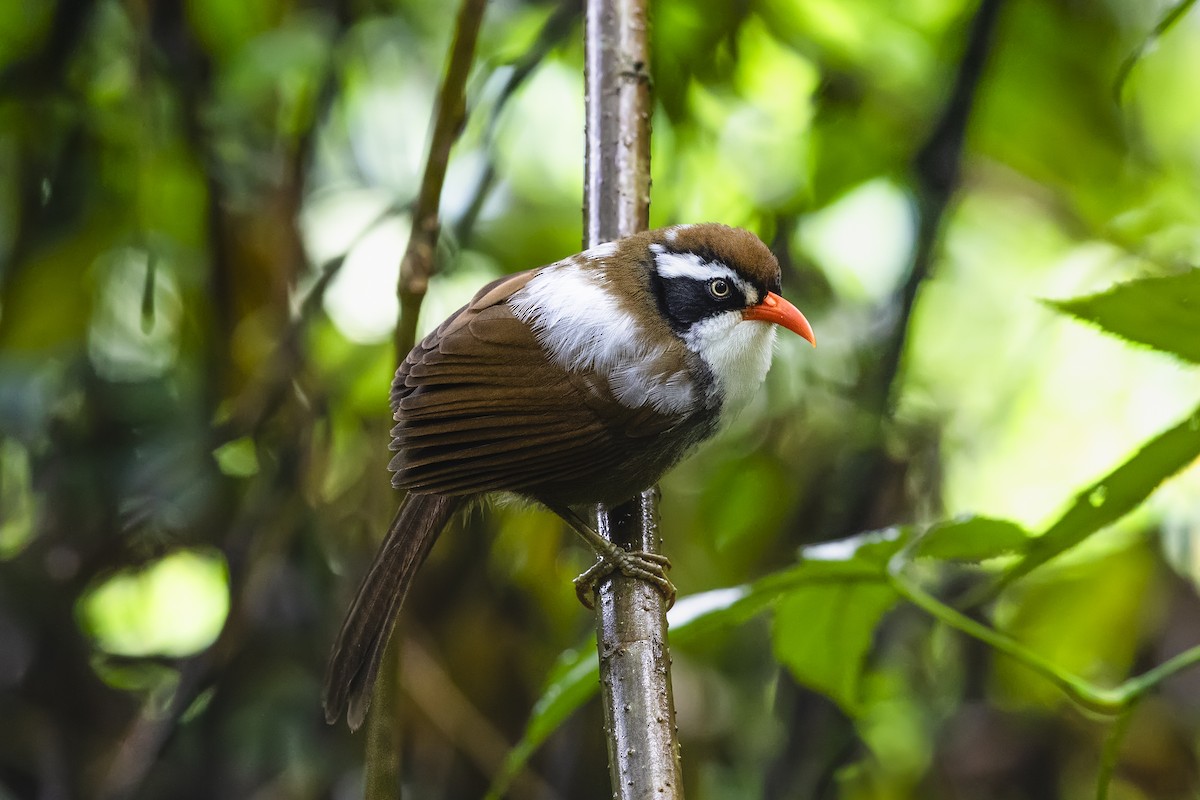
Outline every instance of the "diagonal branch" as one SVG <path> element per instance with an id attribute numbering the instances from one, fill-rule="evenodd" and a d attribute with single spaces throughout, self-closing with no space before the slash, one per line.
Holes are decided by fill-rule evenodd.
<path id="1" fill-rule="evenodd" d="M 933 270 L 941 240 L 945 219 L 960 185 L 964 143 L 973 105 L 992 47 L 1003 0 L 980 0 L 972 19 L 951 90 L 929 134 L 912 161 L 911 178 L 916 193 L 917 240 L 903 285 L 876 315 L 887 322 L 877 345 L 863 360 L 869 365 L 856 389 L 871 427 L 865 433 L 866 444 L 848 454 L 823 495 L 831 499 L 816 531 L 821 540 L 842 539 L 854 533 L 876 527 L 878 510 L 890 486 L 886 478 L 890 460 L 882 444 L 884 427 L 899 397 L 901 364 L 919 289 Z M 794 701 L 787 740 L 771 771 L 777 783 L 815 748 L 815 737 L 807 717 L 807 694 L 801 692 Z M 821 780 L 830 780 L 831 763 Z M 827 725 L 823 736 L 831 736 Z"/>
<path id="2" fill-rule="evenodd" d="M 445 72 L 436 102 L 430 147 L 418 195 L 414 205 L 411 233 L 401 264 L 398 288 L 400 315 L 394 337 L 397 364 L 403 359 L 415 344 L 418 318 L 430 277 L 435 273 L 437 245 L 440 232 L 439 206 L 451 150 L 463 127 L 466 114 L 465 88 L 472 64 L 487 0 L 463 0 L 460 7 Z M 392 637 L 383 657 L 376 685 L 376 713 L 368 717 L 365 796 L 370 800 L 394 797 L 400 784 L 400 736 L 402 717 L 399 701 L 400 672 L 398 655 L 401 637 Z"/>
<path id="3" fill-rule="evenodd" d="M 461 132 L 466 116 L 465 87 L 473 60 L 486 0 L 463 0 L 459 12 L 446 70 L 437 100 L 430 148 L 413 214 L 411 234 L 401 264 L 398 291 L 401 313 L 395 336 L 398 363 L 415 344 L 418 314 L 430 279 L 435 270 L 435 258 L 440 229 L 439 206 L 451 149 Z"/>

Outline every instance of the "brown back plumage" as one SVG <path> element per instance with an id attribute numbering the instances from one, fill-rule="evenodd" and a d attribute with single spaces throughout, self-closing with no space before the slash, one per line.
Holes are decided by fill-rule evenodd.
<path id="1" fill-rule="evenodd" d="M 505 300 L 528 281 L 528 272 L 489 284 L 468 304 L 422 341 L 406 358 L 395 376 L 391 397 L 396 424 L 393 429 L 393 485 L 415 492 L 460 496 L 499 491 L 517 492 L 553 506 L 598 502 L 620 502 L 653 484 L 683 453 L 711 431 L 706 421 L 683 414 L 661 414 L 649 407 L 631 408 L 617 402 L 607 381 L 589 370 L 567 371 L 552 362 L 527 325 L 514 317 Z M 670 428 L 679 432 L 667 446 L 657 441 L 657 436 Z"/>

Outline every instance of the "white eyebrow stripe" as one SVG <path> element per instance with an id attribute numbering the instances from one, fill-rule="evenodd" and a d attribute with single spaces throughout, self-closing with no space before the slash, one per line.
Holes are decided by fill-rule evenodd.
<path id="1" fill-rule="evenodd" d="M 718 276 L 734 280 L 740 280 L 736 273 L 729 267 L 719 262 L 704 262 L 697 254 L 689 252 L 676 252 L 668 251 L 660 245 L 654 243 L 650 249 L 655 252 L 656 270 L 663 279 L 678 278 L 688 278 L 698 280 L 708 280 Z"/>
<path id="2" fill-rule="evenodd" d="M 754 286 L 742 278 L 735 270 L 720 262 L 705 262 L 697 254 L 689 252 L 672 252 L 658 244 L 653 244 L 649 247 L 655 254 L 656 272 L 664 279 L 684 278 L 702 281 L 706 281 L 716 278 L 725 278 L 738 288 L 749 303 L 759 302 L 759 292 Z"/>

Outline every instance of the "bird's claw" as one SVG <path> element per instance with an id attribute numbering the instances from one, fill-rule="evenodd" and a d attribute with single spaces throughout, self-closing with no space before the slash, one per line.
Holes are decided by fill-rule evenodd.
<path id="1" fill-rule="evenodd" d="M 597 562 L 574 580 L 577 597 L 584 606 L 590 610 L 594 609 L 598 584 L 617 571 L 628 577 L 642 579 L 652 584 L 663 595 L 668 610 L 673 606 L 677 593 L 676 588 L 666 576 L 666 572 L 671 566 L 670 558 L 661 554 L 642 551 L 628 551 L 619 549 L 611 553 L 601 553 Z"/>

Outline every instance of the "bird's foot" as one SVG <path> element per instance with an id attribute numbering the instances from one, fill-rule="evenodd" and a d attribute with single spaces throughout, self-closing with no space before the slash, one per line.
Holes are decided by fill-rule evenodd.
<path id="1" fill-rule="evenodd" d="M 599 560 L 591 567 L 574 580 L 577 597 L 587 609 L 594 609 L 599 583 L 617 571 L 628 577 L 643 579 L 655 586 L 665 599 L 667 610 L 673 606 L 676 596 L 676 588 L 666 576 L 666 571 L 672 566 L 666 555 L 641 551 L 627 551 L 618 547 L 599 553 Z"/>

